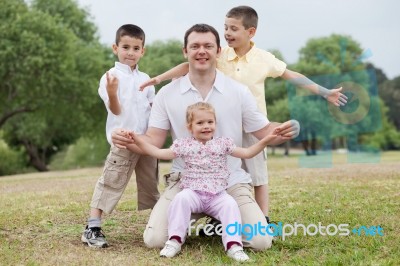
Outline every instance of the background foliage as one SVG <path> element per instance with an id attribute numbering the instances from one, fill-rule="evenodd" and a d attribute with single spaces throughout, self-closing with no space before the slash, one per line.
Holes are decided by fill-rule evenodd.
<path id="1" fill-rule="evenodd" d="M 97 128 L 99 114 L 101 105 L 96 90 L 99 76 L 110 63 L 110 57 L 103 46 L 98 42 L 95 25 L 87 21 L 88 15 L 85 11 L 78 8 L 75 2 L 68 0 L 54 2 L 43 0 L 32 1 L 30 7 L 23 1 L 0 1 L 1 23 L 0 30 L 2 38 L 0 44 L 0 77 L 3 81 L 0 85 L 0 128 L 4 133 L 4 138 L 10 147 L 18 149 L 22 146 L 28 157 L 28 164 L 40 171 L 48 170 L 47 165 L 54 154 L 64 147 L 72 143 L 81 136 Z M 75 29 L 70 25 L 81 25 Z"/>
<path id="2" fill-rule="evenodd" d="M 101 165 L 109 147 L 104 137 L 106 113 L 104 106 L 97 93 L 99 79 L 104 72 L 112 67 L 115 59 L 110 48 L 99 43 L 98 30 L 87 10 L 78 7 L 74 0 L 34 0 L 26 2 L 22 0 L 13 1 L 0 1 L 0 77 L 2 81 L 0 85 L 0 175 L 29 171 L 34 168 L 39 171 Z M 312 79 L 322 75 L 336 75 L 373 68 L 376 76 L 381 114 L 381 126 L 378 131 L 358 136 L 359 141 L 382 150 L 400 148 L 400 121 L 397 112 L 400 100 L 400 76 L 389 81 L 383 71 L 365 62 L 365 54 L 360 44 L 349 36 L 333 35 L 324 38 L 310 39 L 300 51 L 298 62 L 287 67 L 306 75 Z M 152 76 L 159 74 L 184 61 L 182 53 L 182 42 L 178 40 L 165 40 L 146 44 L 147 51 L 140 63 L 140 70 Z M 282 121 L 292 118 L 288 95 L 288 84 L 280 79 L 267 79 L 265 86 L 269 120 Z M 321 107 L 318 101 L 301 110 L 308 119 L 308 125 L 313 123 L 312 117 L 317 117 Z M 338 136 L 332 140 L 333 148 L 345 147 L 347 131 L 342 136 Z M 278 58 L 285 59 L 279 50 L 272 51 Z M 320 148 L 322 142 L 318 139 L 315 144 Z M 308 126 L 305 122 L 303 126 L 306 133 Z M 156 86 L 157 90 L 168 82 Z"/>

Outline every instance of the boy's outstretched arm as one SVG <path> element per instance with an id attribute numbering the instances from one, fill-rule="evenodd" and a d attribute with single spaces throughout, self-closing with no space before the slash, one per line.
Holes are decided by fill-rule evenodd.
<path id="1" fill-rule="evenodd" d="M 147 86 L 156 85 L 162 82 L 163 81 L 172 79 L 180 77 L 187 74 L 189 70 L 189 64 L 186 62 L 180 64 L 169 70 L 157 76 L 152 78 L 145 82 L 140 85 L 140 91 L 143 91 Z"/>
<path id="2" fill-rule="evenodd" d="M 168 160 L 174 159 L 176 157 L 174 153 L 171 149 L 161 149 L 147 142 L 143 136 L 138 135 L 133 132 L 129 132 L 130 137 L 134 140 L 135 143 L 142 151 L 151 156 L 159 159 Z"/>
<path id="3" fill-rule="evenodd" d="M 341 93 L 342 87 L 335 89 L 329 90 L 317 84 L 302 74 L 297 72 L 286 69 L 284 73 L 283 73 L 281 77 L 296 86 L 306 89 L 315 94 L 320 95 L 328 101 L 336 106 L 344 106 L 347 102 L 347 96 Z"/>

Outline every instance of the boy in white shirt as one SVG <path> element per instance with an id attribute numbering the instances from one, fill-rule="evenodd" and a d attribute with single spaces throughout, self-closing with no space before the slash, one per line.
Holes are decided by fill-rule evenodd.
<path id="1" fill-rule="evenodd" d="M 158 184 L 158 163 L 156 158 L 140 154 L 140 150 L 132 151 L 115 147 L 111 141 L 111 134 L 115 128 L 125 128 L 141 134 L 146 133 L 152 102 L 156 92 L 154 86 L 150 86 L 143 91 L 139 91 L 139 85 L 149 79 L 148 75 L 138 70 L 138 63 L 144 54 L 145 33 L 139 26 L 127 24 L 120 27 L 116 33 L 116 40 L 112 47 L 114 53 L 118 58 L 119 62 L 115 62 L 115 66 L 102 76 L 99 87 L 99 94 L 105 104 L 108 113 L 106 127 L 107 139 L 111 146 L 109 155 L 106 160 L 102 176 L 97 181 L 90 206 L 91 208 L 88 223 L 81 239 L 91 247 L 107 247 L 108 244 L 101 229 L 101 217 L 103 212 L 110 214 L 120 199 L 127 185 L 134 169 L 136 176 L 138 199 L 138 210 L 153 208 L 159 197 Z"/>

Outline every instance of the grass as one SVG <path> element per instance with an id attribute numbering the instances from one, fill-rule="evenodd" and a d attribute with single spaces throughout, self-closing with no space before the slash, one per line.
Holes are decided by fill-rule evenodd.
<path id="1" fill-rule="evenodd" d="M 213 265 L 227 265 L 233 262 L 225 256 L 219 238 L 190 237 L 184 246 L 182 254 L 172 259 L 159 258 L 159 250 L 146 248 L 141 238 L 150 211 L 136 211 L 136 188 L 134 181 L 130 183 L 116 210 L 110 215 L 104 217 L 103 228 L 111 245 L 108 249 L 91 249 L 81 243 L 80 238 L 88 213 L 88 207 L 96 180 L 101 173 L 101 168 L 89 168 L 77 170 L 28 174 L 4 177 L 0 178 L 0 265 Z M 349 223 L 349 229 L 363 225 L 370 226 L 379 225 L 383 228 L 384 236 L 358 236 L 351 233 L 347 236 L 306 236 L 302 235 L 290 236 L 285 239 L 279 238 L 269 250 L 262 252 L 247 251 L 255 265 L 398 265 L 400 259 L 399 230 L 397 223 L 400 217 L 400 152 L 382 153 L 380 162 L 373 164 L 350 164 L 346 162 L 346 155 L 333 155 L 333 167 L 324 169 L 299 168 L 299 157 L 270 156 L 268 162 L 270 177 L 271 218 L 287 224 L 301 223 L 307 225 L 320 222 L 324 225 Z M 162 164 L 162 172 L 167 173 L 169 164 Z M 309 157 L 316 161 L 318 157 Z"/>

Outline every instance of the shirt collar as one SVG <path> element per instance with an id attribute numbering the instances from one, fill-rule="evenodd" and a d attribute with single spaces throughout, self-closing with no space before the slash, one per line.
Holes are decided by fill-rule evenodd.
<path id="1" fill-rule="evenodd" d="M 136 67 L 133 71 L 131 68 L 131 67 L 125 64 L 123 64 L 119 62 L 115 62 L 115 68 L 127 74 L 133 74 L 138 72 L 138 68 L 139 68 L 137 64 Z"/>
<path id="2" fill-rule="evenodd" d="M 250 41 L 251 49 L 242 57 L 244 60 L 249 61 L 254 55 L 255 47 L 255 43 L 252 41 Z M 234 49 L 230 47 L 228 47 L 228 55 L 227 57 L 228 61 L 231 61 L 236 59 L 239 58 Z"/>
<path id="3" fill-rule="evenodd" d="M 221 93 L 223 93 L 224 89 L 224 81 L 225 77 L 223 73 L 218 70 L 216 70 L 216 75 L 213 87 Z M 180 90 L 181 94 L 183 94 L 192 89 L 194 89 L 194 87 L 191 83 L 190 79 L 189 78 L 189 74 L 188 74 L 181 78 L 180 86 Z"/>

